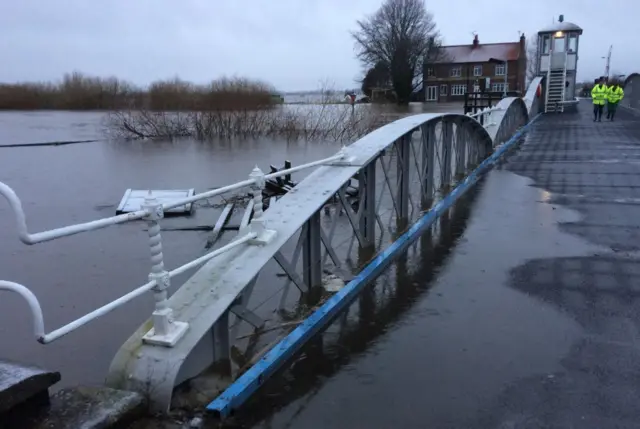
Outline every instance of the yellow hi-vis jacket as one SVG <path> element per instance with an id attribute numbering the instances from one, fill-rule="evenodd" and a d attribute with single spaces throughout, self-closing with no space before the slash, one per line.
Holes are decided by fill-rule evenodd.
<path id="1" fill-rule="evenodd" d="M 593 104 L 598 105 L 604 105 L 607 99 L 608 89 L 606 85 L 602 84 L 596 84 L 593 88 L 591 92 Z"/>
<path id="2" fill-rule="evenodd" d="M 607 100 L 608 102 L 613 104 L 618 103 L 624 98 L 624 93 L 623 89 L 619 86 L 615 86 L 617 87 L 609 87 L 607 91 Z"/>

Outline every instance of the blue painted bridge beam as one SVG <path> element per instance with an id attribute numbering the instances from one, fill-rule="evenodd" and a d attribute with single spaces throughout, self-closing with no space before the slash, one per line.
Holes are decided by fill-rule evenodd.
<path id="1" fill-rule="evenodd" d="M 503 145 L 484 161 L 444 198 L 414 223 L 410 228 L 388 247 L 376 256 L 352 281 L 330 298 L 295 329 L 275 346 L 259 361 L 232 384 L 226 390 L 207 406 L 207 410 L 225 419 L 245 402 L 259 387 L 304 346 L 307 341 L 327 327 L 335 317 L 351 303 L 368 284 L 383 272 L 383 270 L 423 233 L 482 177 L 482 175 L 491 170 L 510 148 L 515 145 L 531 125 L 538 119 L 539 115 L 520 129 Z"/>

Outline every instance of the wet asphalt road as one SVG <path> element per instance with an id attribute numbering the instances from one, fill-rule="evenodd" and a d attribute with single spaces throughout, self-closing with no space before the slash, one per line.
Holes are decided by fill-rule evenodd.
<path id="1" fill-rule="evenodd" d="M 640 428 L 640 301 L 640 253 L 640 118 L 622 109 L 616 122 L 592 123 L 589 104 L 582 102 L 579 113 L 544 116 L 531 130 L 518 151 L 499 169 L 489 174 L 478 193 L 452 214 L 448 242 L 434 247 L 421 241 L 419 256 L 402 260 L 378 280 L 378 284 L 400 285 L 410 283 L 398 292 L 401 315 L 387 319 L 373 310 L 368 327 L 346 340 L 325 335 L 310 346 L 290 368 L 267 385 L 259 396 L 229 424 L 233 427 L 280 428 L 619 428 Z M 431 263 L 431 271 L 414 271 L 409 266 Z M 377 298 L 363 296 L 356 306 Z"/>

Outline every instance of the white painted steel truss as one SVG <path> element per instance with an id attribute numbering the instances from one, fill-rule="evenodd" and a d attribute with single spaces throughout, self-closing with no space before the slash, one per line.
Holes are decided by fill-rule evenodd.
<path id="1" fill-rule="evenodd" d="M 143 218 L 148 226 L 152 261 L 149 282 L 118 299 L 48 334 L 37 298 L 25 286 L 0 280 L 0 289 L 20 294 L 28 303 L 33 316 L 35 337 L 45 344 L 82 326 L 150 290 L 155 295 L 156 307 L 153 316 L 130 337 L 114 358 L 107 379 L 109 386 L 146 393 L 153 411 L 169 410 L 174 386 L 215 363 L 220 372 L 221 387 L 239 373 L 234 355 L 240 347 L 247 346 L 249 356 L 266 336 L 248 336 L 296 317 L 311 295 L 330 279 L 349 280 L 364 262 L 362 258 L 387 246 L 452 186 L 499 145 L 515 133 L 539 107 L 534 88 L 541 82 L 537 77 L 524 98 L 505 98 L 494 108 L 481 112 L 484 126 L 471 115 L 445 114 L 421 114 L 400 119 L 373 132 L 347 147 L 335 156 L 269 175 L 254 170 L 248 180 L 219 189 L 195 195 L 174 205 L 211 198 L 250 187 L 255 197 L 249 202 L 254 217 L 244 216 L 236 239 L 216 247 L 204 256 L 171 271 L 165 269 L 162 256 L 161 223 L 163 212 L 171 208 L 149 200 L 143 209 L 133 213 L 34 234 L 28 232 L 20 201 L 11 188 L 0 182 L 0 193 L 9 201 L 17 221 L 20 239 L 28 245 Z M 266 178 L 284 176 L 309 167 L 317 169 L 263 213 L 260 191 Z M 203 266 L 169 298 L 166 294 L 170 278 L 198 266 Z"/>

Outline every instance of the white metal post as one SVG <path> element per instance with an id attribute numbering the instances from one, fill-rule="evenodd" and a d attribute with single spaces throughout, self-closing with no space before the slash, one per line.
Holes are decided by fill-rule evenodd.
<path id="1" fill-rule="evenodd" d="M 265 186 L 265 175 L 260 168 L 256 165 L 248 177 L 255 182 L 251 185 L 254 194 L 253 197 L 254 205 L 253 203 L 254 216 L 250 224 L 250 231 L 258 235 L 248 242 L 252 244 L 264 245 L 270 242 L 276 235 L 276 230 L 268 230 L 263 216 L 263 212 L 262 191 Z"/>
<path id="2" fill-rule="evenodd" d="M 156 281 L 153 291 L 155 302 L 155 309 L 152 315 L 153 327 L 143 338 L 144 342 L 150 344 L 171 347 L 175 345 L 187 331 L 189 324 L 173 320 L 173 310 L 168 306 L 167 291 L 170 285 L 169 273 L 164 267 L 160 221 L 165 215 L 161 204 L 149 190 L 149 194 L 145 199 L 143 208 L 149 212 L 146 218 L 148 230 L 151 260 L 151 270 L 149 276 L 150 281 Z"/>

